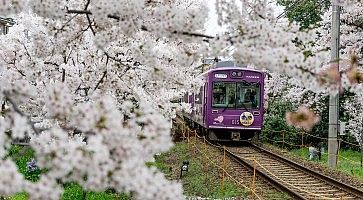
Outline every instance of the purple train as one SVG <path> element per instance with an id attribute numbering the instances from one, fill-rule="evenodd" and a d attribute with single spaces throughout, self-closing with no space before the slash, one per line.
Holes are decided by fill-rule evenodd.
<path id="1" fill-rule="evenodd" d="M 204 83 L 199 92 L 191 95 L 186 94 L 182 101 L 191 104 L 192 108 L 192 113 L 183 113 L 184 119 L 194 128 L 198 130 L 201 134 L 206 135 L 209 140 L 220 141 L 238 141 L 248 139 L 261 132 L 263 122 L 264 100 L 263 102 L 264 92 L 264 73 L 260 71 L 238 67 L 235 67 L 233 62 L 221 62 L 216 64 L 213 68 L 200 75 Z"/>

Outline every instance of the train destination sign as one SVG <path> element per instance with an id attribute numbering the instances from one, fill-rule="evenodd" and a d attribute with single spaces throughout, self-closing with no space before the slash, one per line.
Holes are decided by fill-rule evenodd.
<path id="1" fill-rule="evenodd" d="M 246 78 L 257 79 L 261 78 L 258 76 L 246 76 Z"/>
<path id="2" fill-rule="evenodd" d="M 215 74 L 215 78 L 223 78 L 223 79 L 227 78 L 227 74 Z"/>

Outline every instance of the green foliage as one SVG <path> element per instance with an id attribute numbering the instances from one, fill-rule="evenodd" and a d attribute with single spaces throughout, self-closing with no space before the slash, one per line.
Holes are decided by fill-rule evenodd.
<path id="1" fill-rule="evenodd" d="M 32 171 L 27 170 L 27 163 L 35 158 L 35 152 L 31 147 L 25 146 L 12 145 L 9 149 L 7 157 L 11 157 L 18 167 L 19 172 L 23 174 L 25 179 L 31 181 L 35 182 L 40 179 L 40 175 L 44 170 L 39 169 Z M 120 200 L 132 200 L 131 196 L 126 194 L 122 193 L 121 194 L 110 191 L 103 192 L 86 192 L 86 200 L 94 200 L 98 199 L 105 200 L 115 199 Z M 82 200 L 84 191 L 81 186 L 75 183 L 68 183 L 64 185 L 64 191 L 63 195 L 61 199 L 64 200 Z M 29 199 L 28 193 L 22 192 L 8 198 L 14 200 L 24 200 Z"/>
<path id="2" fill-rule="evenodd" d="M 235 183 L 226 181 L 224 185 L 224 191 L 222 188 L 221 181 L 218 177 L 220 177 L 216 173 L 216 169 L 209 169 L 207 173 L 203 169 L 203 165 L 199 159 L 192 159 L 190 162 L 190 168 L 188 172 L 184 175 L 183 180 L 184 189 L 187 196 L 196 196 L 214 198 L 218 199 L 219 198 L 235 197 L 237 196 L 246 195 L 246 191 L 242 190 Z"/>
<path id="3" fill-rule="evenodd" d="M 119 194 L 119 193 L 112 192 L 111 190 L 103 192 L 85 192 L 81 186 L 75 183 L 68 183 L 64 185 L 64 192 L 61 198 L 61 200 L 83 200 L 85 196 L 85 200 L 132 200 L 132 196 L 124 193 Z M 28 194 L 24 192 L 15 195 L 11 197 L 8 198 L 11 200 L 28 200 L 29 198 Z"/>
<path id="4" fill-rule="evenodd" d="M 267 111 L 267 116 L 264 120 L 264 126 L 263 135 L 266 140 L 265 141 L 281 147 L 283 142 L 271 142 L 274 141 L 283 141 L 282 130 L 286 132 L 284 141 L 297 146 L 284 145 L 285 148 L 296 148 L 302 144 L 306 145 L 311 144 L 317 147 L 325 147 L 327 150 L 328 142 L 329 118 L 329 96 L 325 96 L 321 101 L 311 105 L 310 109 L 322 111 L 318 114 L 320 118 L 319 123 L 315 125 L 311 131 L 307 134 L 304 133 L 304 141 L 302 141 L 302 137 L 303 130 L 294 128 L 286 124 L 285 113 L 296 110 L 290 102 L 280 98 L 275 98 L 271 101 L 268 102 L 269 107 Z M 346 102 L 350 102 L 354 95 L 354 94 L 348 91 L 344 91 L 339 98 L 339 104 L 343 105 Z M 351 113 L 346 110 L 341 106 L 339 109 L 340 120 L 347 122 L 352 118 Z M 356 138 L 349 134 L 340 137 L 341 139 L 350 143 L 357 144 Z M 343 149 L 359 150 L 359 147 L 342 142 L 340 147 Z M 303 102 L 316 94 L 312 91 L 304 93 L 301 97 L 301 102 Z"/>
<path id="5" fill-rule="evenodd" d="M 287 112 L 295 111 L 297 109 L 293 107 L 292 103 L 282 99 L 276 99 L 269 103 L 269 108 L 267 111 L 267 116 L 264 120 L 264 129 L 262 135 L 266 142 L 274 144 L 274 145 L 290 149 L 297 148 L 302 144 L 306 145 L 310 143 L 315 146 L 327 147 L 327 140 L 321 139 L 319 138 L 328 138 L 328 114 L 327 105 L 323 110 L 323 112 L 319 113 L 320 118 L 320 122 L 307 134 L 304 130 L 295 128 L 287 124 L 285 116 Z M 326 104 L 328 103 L 328 96 L 324 100 Z M 312 105 L 313 110 L 317 105 Z M 314 95 L 309 93 L 305 95 Z M 287 146 L 287 143 L 292 144 Z M 302 134 L 304 134 L 303 138 L 302 140 Z M 282 142 L 284 140 L 285 144 Z"/>
<path id="6" fill-rule="evenodd" d="M 25 200 L 29 199 L 28 194 L 24 192 L 20 193 L 19 193 L 9 198 L 11 200 Z"/>
<path id="7" fill-rule="evenodd" d="M 293 105 L 289 102 L 278 99 L 272 102 L 269 102 L 269 108 L 267 111 L 267 116 L 264 120 L 264 127 L 262 135 L 266 142 L 273 143 L 274 145 L 281 146 L 283 145 L 280 141 L 284 140 L 294 144 L 299 144 L 300 140 L 300 137 L 297 137 L 300 131 L 294 128 L 295 127 L 290 126 L 286 123 L 285 112 L 289 112 L 294 110 Z M 282 134 L 282 130 L 283 131 L 289 134 Z"/>
<path id="8" fill-rule="evenodd" d="M 11 157 L 18 167 L 19 172 L 25 176 L 23 177 L 27 180 L 34 182 L 38 181 L 40 179 L 40 175 L 42 171 L 40 168 L 31 171 L 27 169 L 27 163 L 31 161 L 33 159 L 35 159 L 35 151 L 30 147 L 26 146 L 22 147 L 17 145 L 12 145 L 9 150 L 9 152 L 8 156 Z"/>
<path id="9" fill-rule="evenodd" d="M 302 29 L 306 29 L 310 27 L 310 26 L 314 26 L 323 19 L 321 17 L 322 13 L 327 10 L 330 5 L 330 0 L 277 0 L 278 5 L 285 6 L 285 16 L 291 21 L 299 22 Z"/>
<path id="10" fill-rule="evenodd" d="M 75 183 L 69 183 L 64 185 L 65 190 L 61 199 L 64 200 L 82 200 L 84 195 L 87 200 L 132 200 L 131 196 L 123 193 L 121 194 L 115 193 L 111 191 L 101 192 L 85 192 L 81 186 Z"/>
<path id="11" fill-rule="evenodd" d="M 316 137 L 314 137 L 307 135 L 304 136 L 304 144 L 310 144 L 310 142 L 313 146 L 326 147 L 327 149 L 327 143 L 329 124 L 329 113 L 328 108 L 329 100 L 329 96 L 326 96 L 323 100 L 325 105 L 323 110 L 319 113 L 318 114 L 320 118 L 320 119 L 319 123 L 315 125 L 309 134 L 314 136 Z M 313 110 L 315 105 L 313 105 L 312 108 Z M 322 139 L 319 138 L 324 138 Z"/>
<path id="12" fill-rule="evenodd" d="M 61 199 L 64 200 L 81 199 L 82 199 L 83 195 L 83 190 L 81 186 L 75 183 L 70 183 L 65 185 L 65 190 Z"/>
<path id="13" fill-rule="evenodd" d="M 169 151 L 161 154 L 155 157 L 155 163 L 153 164 L 149 163 L 148 165 L 156 166 L 167 175 L 170 179 L 174 168 L 174 177 L 175 175 L 175 171 L 180 172 L 180 168 L 183 161 L 188 160 L 190 164 L 188 172 L 183 172 L 182 180 L 184 189 L 185 195 L 190 196 L 195 196 L 213 198 L 223 198 L 241 196 L 246 196 L 246 192 L 233 182 L 225 181 L 224 188 L 223 190 L 218 174 L 218 169 L 215 167 L 207 166 L 203 165 L 201 156 L 190 156 L 187 143 L 183 142 L 179 142 Z M 208 167 L 207 171 L 204 170 Z"/>

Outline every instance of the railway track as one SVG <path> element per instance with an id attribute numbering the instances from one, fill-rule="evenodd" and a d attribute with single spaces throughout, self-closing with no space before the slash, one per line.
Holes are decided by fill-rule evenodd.
<path id="1" fill-rule="evenodd" d="M 291 199 L 280 190 L 276 189 L 276 187 L 266 180 L 257 178 L 255 181 L 255 193 L 257 196 L 256 200 L 257 199 L 261 198 L 262 199 L 274 200 L 278 200 L 285 199 L 283 200 Z M 242 166 L 241 164 L 237 162 L 233 162 L 233 159 L 229 164 L 229 173 L 237 180 L 243 180 L 242 183 L 246 185 L 250 186 L 253 179 L 254 174 L 253 173 L 249 167 L 245 165 Z"/>
<path id="2" fill-rule="evenodd" d="M 315 199 L 338 200 L 342 199 L 347 200 L 363 199 L 363 192 L 362 190 L 345 184 L 326 176 L 313 171 L 278 155 L 254 145 L 250 144 L 250 146 L 238 147 L 227 147 L 226 151 L 229 156 L 239 163 L 252 170 L 254 165 L 257 165 L 256 170 L 257 176 L 269 182 L 280 190 L 285 192 L 295 199 L 302 199 L 306 200 Z"/>

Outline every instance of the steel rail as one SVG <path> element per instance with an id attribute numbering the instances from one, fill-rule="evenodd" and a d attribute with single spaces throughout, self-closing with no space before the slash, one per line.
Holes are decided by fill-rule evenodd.
<path id="1" fill-rule="evenodd" d="M 325 175 L 312 170 L 304 166 L 293 161 L 283 157 L 277 154 L 263 148 L 254 144 L 251 144 L 251 146 L 263 152 L 268 154 L 273 157 L 278 159 L 281 161 L 294 168 L 302 171 L 307 173 L 312 176 L 329 183 L 336 187 L 337 187 L 343 190 L 363 199 L 363 191 L 355 187 L 341 182 L 335 179 Z"/>
<path id="2" fill-rule="evenodd" d="M 298 193 L 292 190 L 291 190 L 286 186 L 276 180 L 272 178 L 266 173 L 256 167 L 256 172 L 257 176 L 263 178 L 265 181 L 270 183 L 277 189 L 288 194 L 289 195 L 293 198 L 299 200 L 307 200 L 306 198 L 302 196 Z M 244 160 L 227 149 L 226 148 L 227 155 L 234 160 L 245 167 L 253 172 L 254 168 L 251 164 Z M 223 151 L 223 149 L 220 150 Z"/>

